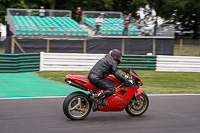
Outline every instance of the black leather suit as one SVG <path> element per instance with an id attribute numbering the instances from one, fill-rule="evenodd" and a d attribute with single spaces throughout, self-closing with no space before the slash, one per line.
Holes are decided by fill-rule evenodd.
<path id="1" fill-rule="evenodd" d="M 107 55 L 107 56 L 99 60 L 94 66 L 91 70 L 88 76 L 89 81 L 95 86 L 103 90 L 104 90 L 103 94 L 108 96 L 111 95 L 115 93 L 115 89 L 114 87 L 103 80 L 106 76 L 110 74 L 114 74 L 115 77 L 122 82 L 126 83 L 130 82 L 126 79 L 120 74 L 119 73 L 117 69 L 117 65 L 118 65 L 116 61 L 109 55 Z"/>

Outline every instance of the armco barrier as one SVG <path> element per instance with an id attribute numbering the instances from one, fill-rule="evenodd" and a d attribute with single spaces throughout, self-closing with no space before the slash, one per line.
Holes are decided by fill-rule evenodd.
<path id="1" fill-rule="evenodd" d="M 118 68 L 121 69 L 127 68 L 131 68 L 135 70 L 155 70 L 156 68 L 156 56 L 154 55 L 123 55 L 122 62 L 119 64 Z"/>
<path id="2" fill-rule="evenodd" d="M 98 60 L 106 56 L 105 54 L 87 54 L 65 53 L 47 53 L 41 52 L 39 55 L 39 53 L 17 54 L 0 54 L 0 72 L 16 72 L 35 71 L 39 71 L 37 70 L 44 71 L 89 71 L 94 65 Z M 182 56 L 167 56 L 159 55 L 155 56 L 151 55 L 123 55 L 122 62 L 119 64 L 118 69 L 128 68 L 132 68 L 135 70 L 145 70 L 168 71 L 173 71 L 194 72 L 200 72 L 200 57 Z"/>
<path id="3" fill-rule="evenodd" d="M 200 57 L 184 56 L 165 56 L 159 55 L 157 56 L 156 71 L 174 71 L 191 72 L 200 72 Z"/>
<path id="4" fill-rule="evenodd" d="M 39 70 L 40 54 L 38 53 L 28 53 L 26 54 L 0 54 L 0 72 L 22 72 L 33 71 L 37 71 Z"/>
<path id="5" fill-rule="evenodd" d="M 65 53 L 47 53 L 41 52 L 40 59 L 40 71 L 89 71 L 95 64 L 98 60 L 106 56 L 105 54 L 85 54 Z M 120 69 L 127 68 L 132 68 L 136 70 L 155 70 L 156 62 L 156 56 L 140 55 L 123 55 L 123 60 L 120 64 L 118 68 Z"/>
<path id="6" fill-rule="evenodd" d="M 97 61 L 105 56 L 105 54 L 84 54 L 66 53 L 47 53 L 41 52 L 40 55 L 40 71 L 89 71 Z"/>

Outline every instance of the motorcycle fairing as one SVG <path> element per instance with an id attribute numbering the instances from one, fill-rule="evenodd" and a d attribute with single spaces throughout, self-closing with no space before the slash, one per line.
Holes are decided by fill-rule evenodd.
<path id="1" fill-rule="evenodd" d="M 86 87 L 86 88 L 94 90 L 92 89 L 99 89 L 97 88 L 89 82 L 89 81 L 86 75 L 78 74 L 68 74 L 70 75 L 66 75 L 66 77 L 67 79 L 75 82 L 82 86 Z"/>
<path id="2" fill-rule="evenodd" d="M 79 84 L 80 84 L 80 85 L 92 90 L 97 89 L 99 89 L 93 85 L 89 82 L 88 77 L 86 75 L 76 74 L 68 74 L 70 75 L 66 75 L 67 80 L 70 80 Z M 112 85 L 115 87 L 115 88 L 120 85 L 123 84 L 117 79 L 116 78 L 114 75 L 108 75 L 108 76 L 103 79 L 103 80 L 108 79 L 112 80 L 112 81 L 116 83 Z"/>
<path id="3" fill-rule="evenodd" d="M 127 88 L 118 88 L 115 93 L 115 94 L 105 97 L 108 99 L 109 103 L 109 105 L 99 109 L 101 111 L 123 111 L 133 96 L 135 92 L 137 95 L 138 89 L 140 87 L 129 87 Z"/>

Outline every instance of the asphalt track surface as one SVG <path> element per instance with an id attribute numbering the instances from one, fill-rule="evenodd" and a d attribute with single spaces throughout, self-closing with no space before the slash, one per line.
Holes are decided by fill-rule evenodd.
<path id="1" fill-rule="evenodd" d="M 91 112 L 88 117 L 84 120 L 74 121 L 70 120 L 64 116 L 62 109 L 62 105 L 64 97 L 59 98 L 17 99 L 0 99 L 0 133 L 103 133 L 168 133 L 200 133 L 200 96 L 198 95 L 196 96 L 149 96 L 150 101 L 150 105 L 146 113 L 139 117 L 132 117 L 128 115 L 125 111 L 119 112 Z"/>

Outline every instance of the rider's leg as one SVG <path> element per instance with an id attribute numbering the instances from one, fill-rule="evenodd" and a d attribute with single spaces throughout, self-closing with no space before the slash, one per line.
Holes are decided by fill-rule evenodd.
<path id="1" fill-rule="evenodd" d="M 96 96 L 95 94 L 94 98 L 97 98 L 105 96 L 109 96 L 115 93 L 115 88 L 111 85 L 106 82 L 98 77 L 97 75 L 93 74 L 89 74 L 88 79 L 89 77 L 90 82 L 95 86 L 104 91 L 100 91 Z"/>
<path id="2" fill-rule="evenodd" d="M 115 93 L 115 88 L 114 87 L 103 80 L 96 75 L 94 74 L 89 74 L 88 77 L 89 80 L 91 84 L 92 84 L 98 88 L 105 91 L 102 92 L 107 96 L 111 95 Z"/>

